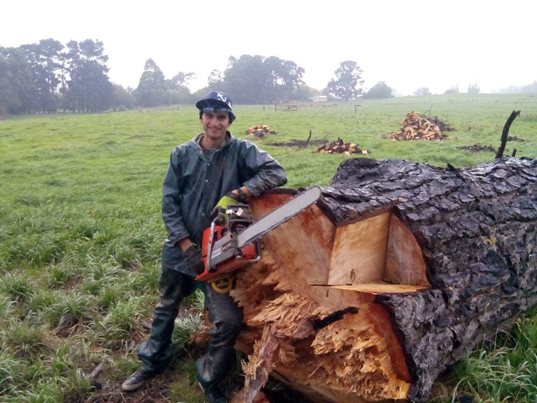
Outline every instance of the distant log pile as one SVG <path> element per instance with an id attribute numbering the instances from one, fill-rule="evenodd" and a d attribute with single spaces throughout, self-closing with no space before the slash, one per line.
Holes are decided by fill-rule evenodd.
<path id="1" fill-rule="evenodd" d="M 416 112 L 409 112 L 404 121 L 401 130 L 391 133 L 389 137 L 392 140 L 442 140 L 448 137 L 443 132 L 440 126 L 444 126 L 444 131 L 453 130 L 449 126 L 442 122 L 437 118 L 433 119 L 428 118 Z"/>
<path id="2" fill-rule="evenodd" d="M 344 140 L 338 137 L 338 139 L 334 141 L 330 141 L 326 143 L 319 147 L 318 146 L 317 152 L 322 153 L 332 154 L 337 153 L 343 153 L 347 155 L 356 154 L 368 154 L 368 149 L 359 147 L 357 144 L 344 142 Z"/>
<path id="3" fill-rule="evenodd" d="M 353 157 L 340 165 L 330 187 L 323 188 L 323 197 L 318 203 L 263 237 L 263 257 L 256 265 L 238 271 L 236 288 L 231 294 L 243 309 L 245 327 L 235 347 L 250 355 L 244 366 L 245 384 L 241 402 L 251 402 L 271 375 L 303 393 L 308 400 L 319 402 L 355 402 L 405 399 L 416 402 L 425 402 L 438 375 L 456 361 L 467 356 L 482 338 L 510 325 L 515 317 L 537 303 L 537 160 L 506 158 L 467 169 L 441 168 L 398 160 L 378 161 Z M 291 198 L 293 190 L 280 190 L 267 193 L 251 202 L 254 217 L 260 218 Z"/>
<path id="4" fill-rule="evenodd" d="M 245 131 L 245 135 L 248 135 L 256 137 L 263 137 L 268 134 L 277 134 L 277 131 L 272 129 L 267 125 L 257 125 L 249 128 Z"/>

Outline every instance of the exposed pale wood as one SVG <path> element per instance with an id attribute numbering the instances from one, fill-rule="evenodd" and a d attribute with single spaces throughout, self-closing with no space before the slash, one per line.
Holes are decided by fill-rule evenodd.
<path id="1" fill-rule="evenodd" d="M 350 306 L 362 306 L 362 305 L 374 302 L 375 296 L 373 293 L 367 292 L 362 292 L 355 290 L 347 290 L 343 288 L 332 286 L 313 285 L 309 294 L 312 299 L 321 306 L 322 306 L 335 311 L 342 310 Z"/>
<path id="2" fill-rule="evenodd" d="M 380 333 L 375 322 L 371 320 L 368 308 L 364 307 L 360 313 L 353 315 L 347 315 L 342 319 L 318 331 L 313 340 L 306 340 L 295 345 L 297 359 L 286 364 L 278 363 L 274 370 L 279 374 L 290 380 L 293 385 L 307 385 L 326 399 L 333 399 L 334 393 L 340 395 L 343 401 L 351 401 L 356 398 L 373 400 L 386 399 L 398 399 L 405 398 L 409 387 L 409 381 L 398 376 L 393 365 L 388 344 L 389 339 Z M 405 365 L 402 357 L 398 364 Z M 406 375 L 406 371 L 401 374 Z"/>
<path id="3" fill-rule="evenodd" d="M 426 276 L 426 270 L 425 261 L 420 247 L 415 237 L 409 229 L 398 219 L 396 215 L 391 214 L 387 249 L 386 264 L 383 279 L 388 282 L 399 284 L 409 284 L 420 285 L 426 287 L 431 287 Z"/>
<path id="4" fill-rule="evenodd" d="M 329 287 L 344 290 L 360 292 L 364 293 L 379 294 L 406 293 L 411 293 L 430 288 L 431 287 L 425 286 L 420 286 L 404 284 L 392 284 L 383 282 L 381 283 L 367 283 L 351 285 L 332 285 Z"/>
<path id="5" fill-rule="evenodd" d="M 341 284 L 356 284 L 382 281 L 386 259 L 386 248 L 390 218 L 390 214 L 385 213 L 356 223 L 336 228 L 335 238 L 330 265 L 328 283 L 332 285 Z"/>
<path id="6" fill-rule="evenodd" d="M 291 276 L 295 275 L 294 271 L 307 272 L 307 276 L 304 276 L 304 281 L 308 284 L 326 284 L 328 276 L 327 267 L 329 268 L 334 239 L 335 226 L 320 210 L 316 205 L 267 234 L 263 240 L 263 244 L 271 244 L 278 252 L 278 257 L 283 264 L 290 261 L 299 262 L 296 268 L 289 268 Z M 252 204 L 252 212 L 257 219 L 267 214 L 291 198 L 293 194 L 284 193 L 280 194 L 274 194 L 269 198 L 262 198 Z"/>

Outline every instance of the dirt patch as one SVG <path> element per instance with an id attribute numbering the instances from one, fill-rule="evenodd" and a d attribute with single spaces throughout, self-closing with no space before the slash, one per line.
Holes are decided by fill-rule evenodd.
<path id="1" fill-rule="evenodd" d="M 315 152 L 333 154 L 337 153 L 338 154 L 344 153 L 348 155 L 353 154 L 369 154 L 369 152 L 366 148 L 360 147 L 356 144 L 352 143 L 346 143 L 343 139 L 339 138 L 336 140 L 331 141 L 326 139 L 310 140 L 303 140 L 293 139 L 283 142 L 279 142 L 269 143 L 270 145 L 284 147 L 292 147 L 305 148 L 311 146 L 316 146 L 317 148 Z"/>
<path id="2" fill-rule="evenodd" d="M 136 403 L 168 403 L 176 401 L 178 396 L 181 402 L 205 402 L 203 394 L 199 386 L 192 378 L 186 360 L 194 360 L 194 357 L 187 356 L 179 358 L 167 369 L 146 383 L 140 390 L 132 392 L 121 392 L 121 380 L 108 380 L 104 374 L 95 378 L 92 383 L 95 391 L 84 401 L 95 403 L 117 403 L 121 402 Z M 300 393 L 292 390 L 271 377 L 261 392 L 265 398 L 262 402 L 277 403 L 290 403 L 309 402 Z M 240 401 L 240 391 L 243 385 L 244 377 L 236 371 L 227 378 L 222 386 L 227 390 L 231 403 Z"/>
<path id="3" fill-rule="evenodd" d="M 323 145 L 327 143 L 329 141 L 326 139 L 310 140 L 306 140 L 290 139 L 290 140 L 283 142 L 273 142 L 269 143 L 269 145 L 281 147 L 294 147 L 305 148 L 312 145 L 317 146 Z"/>
<path id="4" fill-rule="evenodd" d="M 438 126 L 441 131 L 442 132 L 451 131 L 455 131 L 455 128 L 451 126 L 451 124 L 438 117 L 437 116 L 433 117 L 426 115 L 425 115 L 427 119 L 433 123 L 434 124 Z"/>
<path id="5" fill-rule="evenodd" d="M 195 379 L 194 370 L 194 361 L 206 352 L 208 337 L 208 327 L 199 330 L 184 346 L 178 344 L 171 345 L 175 355 L 169 366 L 162 372 L 149 381 L 139 390 L 132 392 L 125 392 L 121 390 L 121 384 L 128 374 L 105 361 L 97 365 L 91 363 L 80 369 L 92 379 L 93 392 L 83 399 L 73 399 L 68 401 L 80 401 L 96 403 L 126 403 L 156 403 L 187 402 L 196 403 L 205 401 L 203 394 Z M 266 399 L 262 402 L 281 403 L 289 403 L 306 402 L 308 400 L 297 398 L 298 394 L 276 380 L 270 380 L 262 390 Z M 247 358 L 238 352 L 234 364 L 234 368 L 224 381 L 222 386 L 227 390 L 231 403 L 243 386 L 244 380 L 240 362 Z M 142 330 L 128 341 L 129 350 L 135 351 L 140 342 L 146 339 L 149 333 L 150 323 L 141 323 Z M 185 304 L 180 307 L 179 317 L 199 314 L 199 309 L 193 304 Z M 207 327 L 211 324 L 206 322 Z"/>
<path id="6" fill-rule="evenodd" d="M 490 145 L 475 144 L 473 145 L 456 147 L 459 149 L 476 153 L 479 152 L 496 152 L 497 150 L 498 149 Z"/>

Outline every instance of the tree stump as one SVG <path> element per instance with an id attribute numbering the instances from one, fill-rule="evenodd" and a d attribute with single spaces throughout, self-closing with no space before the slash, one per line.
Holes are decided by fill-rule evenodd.
<path id="1" fill-rule="evenodd" d="M 238 272 L 236 289 L 231 293 L 244 310 L 245 329 L 239 337 L 237 348 L 250 355 L 243 367 L 246 377 L 243 399 L 250 402 L 271 375 L 301 392 L 312 401 L 360 402 L 391 399 L 426 400 L 437 376 L 451 364 L 468 355 L 480 340 L 511 324 L 513 319 L 537 302 L 537 160 L 508 158 L 466 169 L 441 168 L 398 160 L 378 161 L 358 158 L 344 161 L 318 203 L 265 236 L 261 261 Z M 292 190 L 281 190 L 268 193 L 250 203 L 255 217 L 260 218 L 293 196 Z"/>

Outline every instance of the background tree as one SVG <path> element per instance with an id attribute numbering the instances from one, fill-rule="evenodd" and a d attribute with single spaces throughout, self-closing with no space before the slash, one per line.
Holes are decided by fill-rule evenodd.
<path id="1" fill-rule="evenodd" d="M 83 112 L 93 112 L 105 110 L 111 106 L 115 108 L 120 106 L 129 107 L 133 105 L 132 93 L 118 86 L 113 86 L 108 79 L 107 57 L 104 53 L 103 43 L 99 41 L 87 40 L 81 42 L 71 41 L 66 46 L 52 38 L 41 40 L 37 43 L 23 45 L 17 48 L 0 48 L 0 111 L 1 115 L 40 112 L 56 112 L 60 106 L 68 110 Z"/>
<path id="2" fill-rule="evenodd" d="M 194 78 L 195 78 L 195 74 L 191 72 L 187 73 L 180 72 L 173 76 L 170 80 L 171 89 L 172 88 L 188 88 L 188 85 L 190 81 Z"/>
<path id="3" fill-rule="evenodd" d="M 188 87 L 189 82 L 195 77 L 195 74 L 191 72 L 189 73 L 179 72 L 169 80 L 166 80 L 168 95 L 168 99 L 169 103 L 174 104 L 184 104 L 191 103 L 193 99 L 192 95 Z"/>
<path id="4" fill-rule="evenodd" d="M 320 95 L 321 95 L 321 91 L 317 89 L 308 86 L 304 84 L 297 88 L 294 93 L 294 99 L 302 101 L 311 101 L 313 97 Z"/>
<path id="5" fill-rule="evenodd" d="M 361 86 L 364 82 L 361 77 L 363 73 L 362 69 L 353 61 L 345 61 L 340 63 L 340 67 L 335 72 L 335 78 L 329 81 L 327 85 L 327 90 L 329 95 L 337 99 L 341 99 L 346 101 L 355 99 L 363 93 Z"/>
<path id="6" fill-rule="evenodd" d="M 362 97 L 365 99 L 377 99 L 388 98 L 393 97 L 393 89 L 384 82 L 378 82 L 365 93 Z"/>
<path id="7" fill-rule="evenodd" d="M 476 82 L 468 85 L 467 93 L 470 94 L 477 94 L 480 92 L 480 88 L 478 83 Z"/>
<path id="8" fill-rule="evenodd" d="M 268 57 L 247 55 L 243 55 L 238 58 L 230 57 L 227 69 L 222 73 L 214 69 L 208 79 L 210 87 L 220 89 L 233 94 L 233 100 L 238 103 L 253 104 L 272 103 L 295 98 L 303 84 L 302 77 L 305 71 L 294 62 L 280 59 L 274 56 Z"/>
<path id="9" fill-rule="evenodd" d="M 49 112 L 55 112 L 59 106 L 60 98 L 59 87 L 61 83 L 63 64 L 63 56 L 62 52 L 64 47 L 59 41 L 52 39 L 41 40 L 36 44 L 23 45 L 21 48 L 25 53 L 32 73 L 35 93 L 35 101 L 39 110 Z"/>
<path id="10" fill-rule="evenodd" d="M 145 107 L 151 107 L 159 105 L 164 105 L 168 104 L 167 84 L 163 73 L 154 60 L 150 58 L 145 62 L 144 69 L 134 94 L 139 104 Z"/>
<path id="11" fill-rule="evenodd" d="M 206 88 L 212 88 L 221 87 L 223 84 L 224 77 L 224 73 L 221 71 L 217 69 L 213 69 L 210 74 L 208 78 L 208 87 Z"/>
<path id="12" fill-rule="evenodd" d="M 431 92 L 428 87 L 419 87 L 414 93 L 414 95 L 419 96 L 427 96 L 432 95 Z"/>
<path id="13" fill-rule="evenodd" d="M 106 64 L 108 57 L 104 53 L 103 42 L 88 39 L 79 43 L 75 41 L 70 41 L 67 45 L 68 51 L 65 56 L 68 68 L 69 79 L 67 82 L 68 87 L 65 96 L 64 104 L 65 108 L 73 111 L 86 112 L 96 112 L 105 110 L 111 105 L 112 99 L 113 88 L 107 75 L 108 71 Z"/>
<path id="14" fill-rule="evenodd" d="M 242 55 L 240 58 L 230 57 L 228 63 L 228 68 L 225 70 L 223 80 L 223 89 L 229 93 L 233 94 L 233 98 L 237 103 L 252 104 L 259 104 L 263 103 L 265 99 L 264 92 L 265 92 L 268 78 L 263 66 L 263 57 L 258 55 L 254 56 L 248 55 Z"/>
<path id="15" fill-rule="evenodd" d="M 457 94 L 459 93 L 459 89 L 458 85 L 451 87 L 447 89 L 444 93 L 445 94 Z"/>
<path id="16" fill-rule="evenodd" d="M 507 87 L 503 88 L 502 88 L 497 92 L 502 93 L 530 93 L 534 94 L 537 93 L 537 81 L 532 82 L 532 83 L 521 86 L 515 86 L 511 85 Z"/>
<path id="17" fill-rule="evenodd" d="M 537 93 L 537 81 L 536 81 L 532 83 L 524 86 L 522 87 L 520 92 L 525 93 Z"/>
<path id="18" fill-rule="evenodd" d="M 270 76 L 270 80 L 268 83 L 266 94 L 268 102 L 284 101 L 288 101 L 296 98 L 297 91 L 303 84 L 302 77 L 305 71 L 294 62 L 280 59 L 274 56 L 264 59 L 264 64 L 266 71 Z"/>
<path id="19" fill-rule="evenodd" d="M 35 88 L 30 67 L 25 54 L 21 49 L 9 48 L 0 48 L 0 116 L 12 114 L 28 113 L 36 109 L 37 105 L 35 99 Z"/>
<path id="20" fill-rule="evenodd" d="M 136 106 L 137 101 L 133 94 L 133 90 L 129 88 L 127 90 L 121 86 L 117 84 L 112 84 L 112 100 L 110 106 L 116 110 L 130 109 Z"/>

